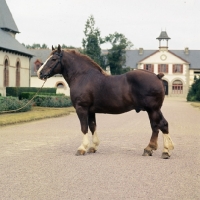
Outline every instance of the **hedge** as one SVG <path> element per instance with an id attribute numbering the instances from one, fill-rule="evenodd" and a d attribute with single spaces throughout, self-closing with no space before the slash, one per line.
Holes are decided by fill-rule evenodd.
<path id="1" fill-rule="evenodd" d="M 37 93 L 35 92 L 22 92 L 20 96 L 20 99 L 28 99 L 28 100 L 32 99 L 35 94 Z M 60 94 L 48 93 L 44 93 L 40 92 L 36 95 L 54 96 L 65 96 L 65 94 Z"/>
<path id="2" fill-rule="evenodd" d="M 68 107 L 72 106 L 72 105 L 70 97 L 64 96 L 51 96 L 41 95 L 37 95 L 33 100 L 33 105 L 37 106 L 46 107 Z"/>
<path id="3" fill-rule="evenodd" d="M 6 96 L 10 96 L 17 97 L 20 99 L 22 99 L 21 97 L 21 93 L 26 92 L 31 92 L 35 93 L 40 89 L 40 93 L 50 93 L 55 95 L 56 93 L 56 88 L 41 88 L 41 89 L 36 87 L 6 87 Z"/>
<path id="4" fill-rule="evenodd" d="M 15 110 L 20 108 L 24 106 L 25 106 L 23 109 L 16 111 L 17 112 L 25 112 L 31 110 L 31 105 L 29 104 L 26 106 L 25 105 L 27 104 L 28 100 L 24 99 L 25 100 L 20 100 L 16 97 L 0 97 L 0 112 L 3 111 Z"/>

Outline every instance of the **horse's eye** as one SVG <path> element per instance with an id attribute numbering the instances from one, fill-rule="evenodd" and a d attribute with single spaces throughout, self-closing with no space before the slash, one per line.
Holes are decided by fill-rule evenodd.
<path id="1" fill-rule="evenodd" d="M 52 58 L 53 61 L 56 61 L 56 58 Z"/>

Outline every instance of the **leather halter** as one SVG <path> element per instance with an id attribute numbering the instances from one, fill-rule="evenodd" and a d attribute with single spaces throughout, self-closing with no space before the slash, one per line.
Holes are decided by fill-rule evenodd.
<path id="1" fill-rule="evenodd" d="M 59 53 L 56 52 L 55 55 L 59 56 L 59 60 L 58 61 L 55 65 L 55 66 L 51 68 L 50 73 L 49 71 L 48 76 L 50 76 L 52 72 L 58 65 L 59 63 L 61 66 L 61 75 L 63 71 L 63 66 L 61 62 L 63 54 L 61 53 L 63 52 Z"/>

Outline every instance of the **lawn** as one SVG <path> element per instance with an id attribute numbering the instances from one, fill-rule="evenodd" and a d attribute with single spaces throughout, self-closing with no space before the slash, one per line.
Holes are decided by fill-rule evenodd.
<path id="1" fill-rule="evenodd" d="M 70 114 L 70 112 L 75 112 L 75 109 L 72 107 L 59 108 L 41 107 L 32 107 L 32 110 L 27 112 L 15 113 L 4 114 L 0 114 L 0 126 L 2 126 L 19 123 L 28 122 L 35 120 L 37 120 L 47 118 L 57 117 Z"/>

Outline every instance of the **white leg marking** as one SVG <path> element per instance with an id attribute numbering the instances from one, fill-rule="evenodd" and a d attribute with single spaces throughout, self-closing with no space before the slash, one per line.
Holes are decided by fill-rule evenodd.
<path id="1" fill-rule="evenodd" d="M 173 150 L 174 148 L 173 142 L 169 134 L 163 134 L 163 138 L 164 148 L 163 152 L 165 152 L 169 153 L 169 150 Z"/>
<path id="2" fill-rule="evenodd" d="M 87 133 L 83 135 L 83 139 L 82 143 L 79 147 L 78 150 L 82 150 L 86 151 L 89 145 L 89 142 L 88 133 Z"/>
<path id="3" fill-rule="evenodd" d="M 90 147 L 93 147 L 96 151 L 97 149 L 97 148 L 100 142 L 96 132 L 96 130 L 92 136 L 92 143 Z"/>
<path id="4" fill-rule="evenodd" d="M 40 72 L 43 68 L 47 62 L 53 55 L 51 55 L 43 64 L 38 70 L 37 73 L 38 78 L 40 78 Z"/>

